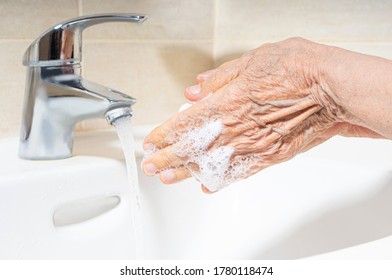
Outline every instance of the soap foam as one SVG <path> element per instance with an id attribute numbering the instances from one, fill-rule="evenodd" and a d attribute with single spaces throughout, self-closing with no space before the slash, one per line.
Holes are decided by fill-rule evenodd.
<path id="1" fill-rule="evenodd" d="M 195 171 L 193 169 L 186 165 L 190 173 L 211 191 L 216 191 L 224 187 L 230 183 L 227 179 L 228 170 L 230 166 L 230 159 L 234 151 L 234 147 L 222 146 L 211 151 L 203 153 L 200 153 L 200 155 L 189 160 L 198 165 L 199 170 Z"/>
<path id="2" fill-rule="evenodd" d="M 172 146 L 173 153 L 180 157 L 188 159 L 184 165 L 188 169 L 189 173 L 197 179 L 211 191 L 216 191 L 246 176 L 250 168 L 249 159 L 244 159 L 240 161 L 231 159 L 235 151 L 234 147 L 228 146 L 221 146 L 211 150 L 208 149 L 221 133 L 223 129 L 222 121 L 214 119 L 204 123 L 201 127 L 193 128 L 182 134 L 178 135 L 178 138 Z"/>
<path id="3" fill-rule="evenodd" d="M 184 158 L 185 162 L 184 165 L 187 169 L 189 173 L 204 185 L 211 191 L 217 191 L 232 183 L 248 176 L 251 167 L 254 162 L 252 157 L 245 157 L 233 159 L 232 157 L 236 148 L 229 146 L 222 146 L 209 150 L 212 143 L 216 140 L 223 130 L 223 125 L 220 120 L 215 119 L 204 122 L 200 127 L 188 126 L 187 130 L 180 133 L 175 131 L 174 135 L 168 135 L 167 141 L 171 144 L 172 152 L 179 157 Z M 145 158 L 149 157 L 158 150 L 154 148 L 145 154 Z"/>
<path id="4" fill-rule="evenodd" d="M 202 154 L 206 152 L 211 143 L 217 138 L 223 129 L 222 122 L 218 120 L 214 120 L 207 123 L 202 126 L 197 128 L 191 129 L 182 134 L 178 134 L 175 140 L 176 142 L 172 145 L 173 151 L 177 156 L 182 157 L 195 158 Z"/>

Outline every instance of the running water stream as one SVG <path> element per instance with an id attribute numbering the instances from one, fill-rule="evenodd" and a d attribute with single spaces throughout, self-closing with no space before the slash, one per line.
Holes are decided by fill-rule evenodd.
<path id="1" fill-rule="evenodd" d="M 127 116 L 118 119 L 113 122 L 113 126 L 115 127 L 121 143 L 125 157 L 128 179 L 129 181 L 131 202 L 131 212 L 132 222 L 134 237 L 134 259 L 143 259 L 143 245 L 144 241 L 143 234 L 142 218 L 140 200 L 140 196 L 138 180 L 137 169 L 135 154 L 134 142 L 131 123 L 131 117 Z"/>

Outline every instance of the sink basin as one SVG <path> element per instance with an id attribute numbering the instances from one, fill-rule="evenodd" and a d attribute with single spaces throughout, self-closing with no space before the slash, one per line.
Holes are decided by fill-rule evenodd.
<path id="1" fill-rule="evenodd" d="M 133 256 L 129 240 L 132 229 L 128 214 L 130 207 L 126 202 L 128 197 L 127 179 L 123 162 L 115 158 L 87 156 L 76 156 L 66 160 L 46 161 L 31 161 L 18 159 L 16 155 L 17 151 L 17 140 L 1 141 L 1 151 L 2 157 L 0 187 L 0 222 L 1 226 L 0 237 L 0 259 L 30 259 L 107 258 L 129 258 Z M 69 221 L 68 226 L 61 226 L 54 226 L 54 213 L 66 209 L 79 202 L 101 199 L 110 201 L 113 197 L 121 197 L 121 202 L 111 209 L 95 216 L 80 223 L 75 216 L 75 224 Z"/>
<path id="2" fill-rule="evenodd" d="M 144 259 L 288 259 L 311 258 L 392 258 L 392 163 L 388 161 L 392 155 L 392 141 L 359 139 L 346 139 L 338 137 L 288 162 L 277 165 L 211 195 L 202 193 L 198 182 L 191 178 L 175 185 L 164 185 L 155 177 L 143 176 L 139 170 L 144 233 Z M 134 239 L 131 219 L 130 192 L 121 148 L 114 130 L 78 133 L 74 149 L 75 156 L 69 159 L 52 161 L 25 161 L 17 158 L 17 139 L 5 139 L 0 141 L 0 247 L 0 259 L 135 259 Z M 149 128 L 135 128 L 135 133 L 139 164 L 141 141 Z"/>

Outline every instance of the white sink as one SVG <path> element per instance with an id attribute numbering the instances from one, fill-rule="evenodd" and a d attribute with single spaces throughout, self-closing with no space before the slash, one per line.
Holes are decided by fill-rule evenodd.
<path id="1" fill-rule="evenodd" d="M 246 180 L 237 183 L 217 193 L 210 195 L 203 194 L 197 182 L 191 179 L 175 185 L 162 185 L 157 178 L 146 177 L 139 171 L 144 227 L 144 259 L 273 259 L 322 258 L 392 258 L 392 161 L 392 141 L 336 138 L 317 148 L 288 162 L 269 168 Z M 121 147 L 114 131 L 100 131 L 76 135 L 75 156 L 69 159 L 52 161 L 26 161 L 17 158 L 17 139 L 0 140 L 0 259 L 129 259 L 134 257 L 133 236 L 131 217 L 130 194 Z M 146 129 L 135 129 L 138 148 Z M 355 151 L 361 151 L 356 158 Z"/>

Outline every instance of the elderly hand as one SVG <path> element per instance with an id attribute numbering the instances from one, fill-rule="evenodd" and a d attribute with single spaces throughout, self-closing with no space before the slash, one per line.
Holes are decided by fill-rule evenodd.
<path id="1" fill-rule="evenodd" d="M 151 132 L 145 140 L 144 145 L 147 155 L 142 164 L 143 171 L 148 175 L 159 175 L 163 183 L 174 183 L 193 175 L 202 183 L 203 190 L 207 192 L 216 191 L 235 181 L 249 176 L 267 167 L 290 159 L 296 155 L 309 149 L 337 134 L 352 136 L 381 137 L 362 120 L 345 108 L 336 96 L 336 91 L 331 91 L 333 84 L 325 74 L 330 66 L 331 58 L 337 59 L 347 51 L 296 38 L 272 44 L 267 44 L 245 54 L 240 58 L 224 64 L 218 68 L 198 75 L 196 85 L 186 89 L 185 94 L 189 101 L 198 101 L 186 110 L 179 113 Z"/>

